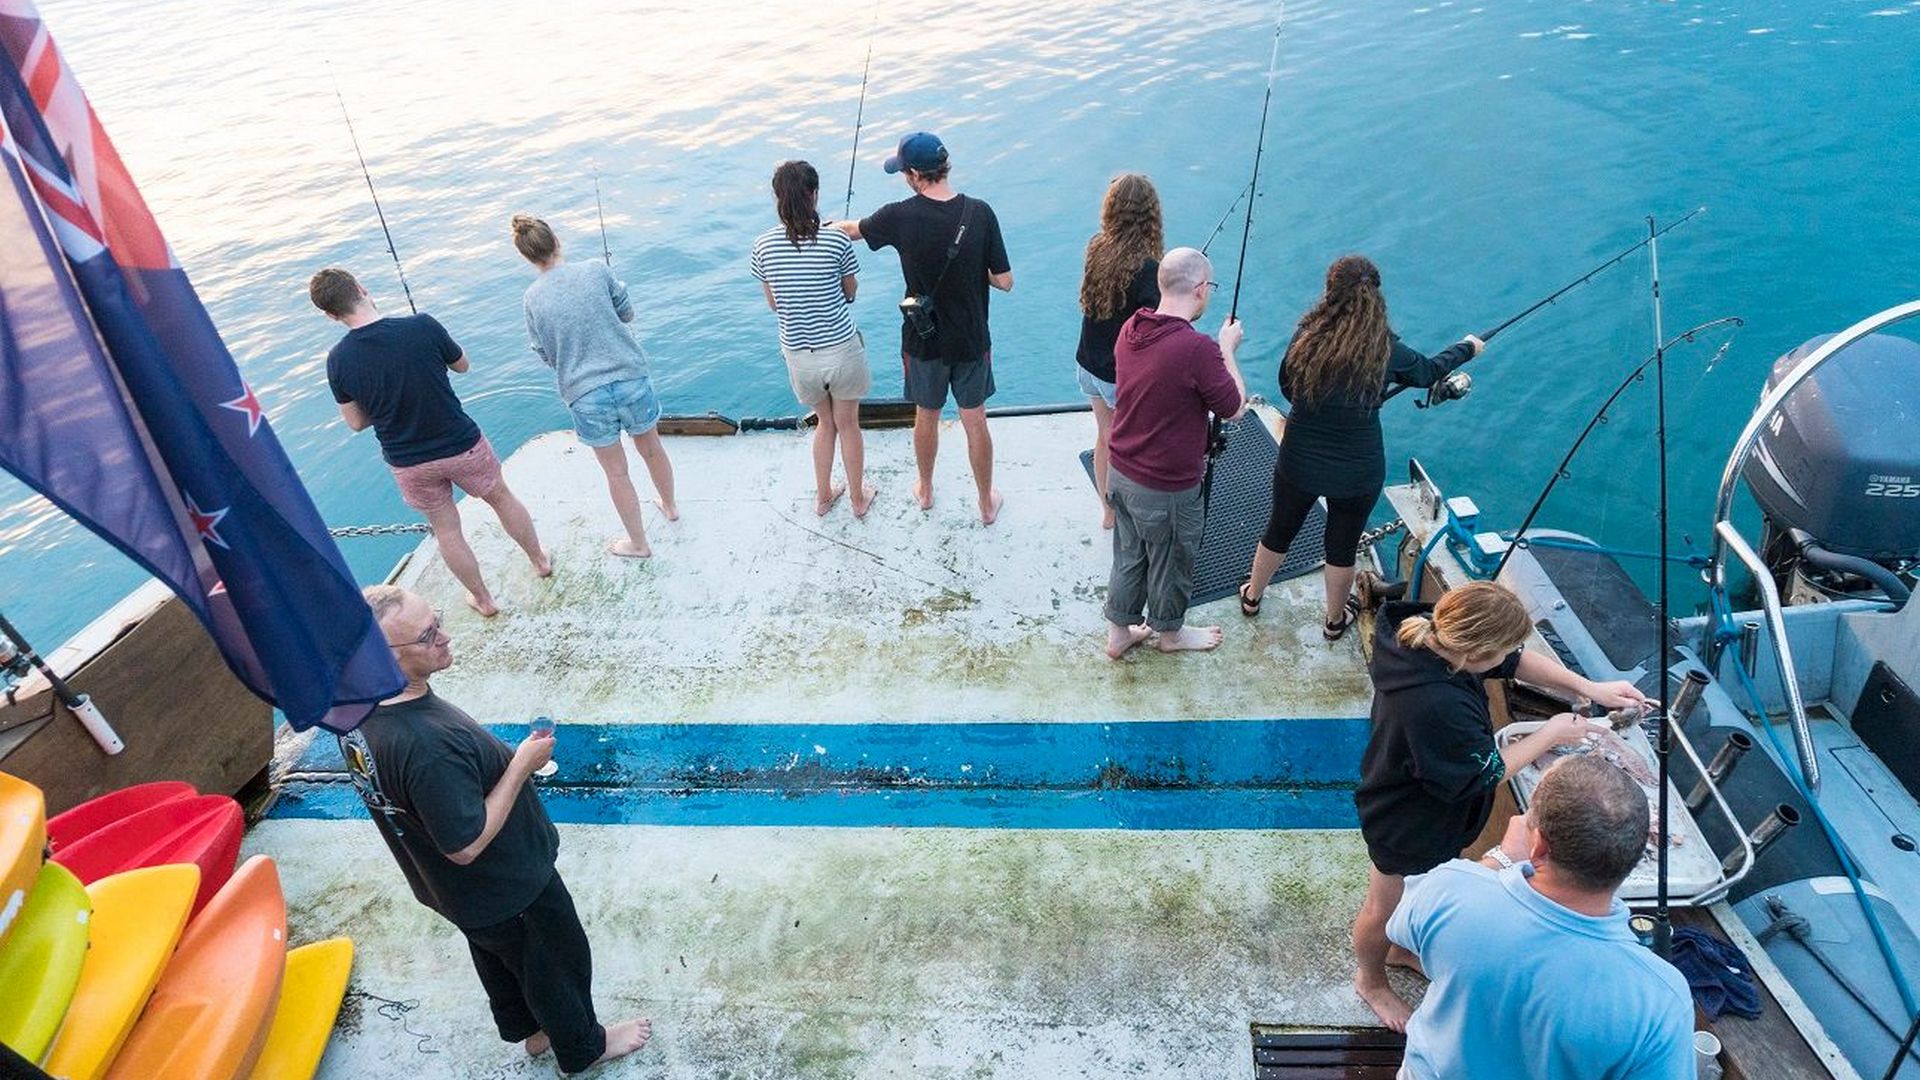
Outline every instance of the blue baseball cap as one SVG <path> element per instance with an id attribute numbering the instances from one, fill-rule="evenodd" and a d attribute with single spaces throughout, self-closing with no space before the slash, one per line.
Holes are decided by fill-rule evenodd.
<path id="1" fill-rule="evenodd" d="M 884 170 L 890 174 L 900 173 L 903 169 L 911 169 L 917 172 L 927 172 L 946 164 L 948 160 L 948 151 L 937 135 L 925 131 L 909 134 L 901 139 L 894 154 L 884 161 Z"/>

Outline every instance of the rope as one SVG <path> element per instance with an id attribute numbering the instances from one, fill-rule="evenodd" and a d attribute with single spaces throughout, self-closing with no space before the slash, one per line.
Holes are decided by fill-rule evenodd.
<path id="1" fill-rule="evenodd" d="M 349 989 L 347 996 L 358 1000 L 378 1002 L 375 1012 L 383 1018 L 400 1025 L 404 1033 L 416 1039 L 416 1052 L 423 1054 L 440 1054 L 440 1050 L 430 1046 L 435 1036 L 415 1030 L 406 1019 L 406 1015 L 421 1006 L 419 999 L 396 1000 L 383 997 L 355 987 Z"/>

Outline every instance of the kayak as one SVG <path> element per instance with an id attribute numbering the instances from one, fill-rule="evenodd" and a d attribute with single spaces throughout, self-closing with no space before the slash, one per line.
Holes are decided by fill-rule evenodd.
<path id="1" fill-rule="evenodd" d="M 300 946 L 287 954 L 280 998 L 266 1041 L 248 1080 L 309 1080 L 314 1075 L 330 1039 L 346 988 L 354 951 L 351 939 L 335 938 Z"/>
<path id="2" fill-rule="evenodd" d="M 0 1040 L 29 1060 L 41 1058 L 64 1017 L 76 986 L 88 949 L 88 922 L 91 905 L 85 888 L 69 870 L 55 863 L 45 863 L 7 941 L 0 949 L 0 1026 Z"/>
<path id="3" fill-rule="evenodd" d="M 53 859 L 69 868 L 87 884 L 130 869 L 174 863 L 193 863 L 200 868 L 200 883 L 194 906 L 196 912 L 206 905 L 234 872 L 245 822 L 238 804 L 224 795 L 206 795 L 164 802 L 123 818 L 54 852 Z"/>
<path id="4" fill-rule="evenodd" d="M 238 869 L 199 915 L 191 920 L 145 1008 L 106 1074 L 109 1080 L 237 1080 L 246 1076 L 258 1057 L 277 1004 L 285 962 L 285 906 L 276 866 L 268 856 L 254 856 Z"/>
<path id="5" fill-rule="evenodd" d="M 37 786 L 0 771 L 0 943 L 4 942 L 39 873 L 45 846 L 44 798 Z"/>
<path id="6" fill-rule="evenodd" d="M 45 1071 L 70 1080 L 99 1080 L 129 1034 L 174 951 L 199 886 L 199 868 L 190 864 L 142 868 L 111 875 L 85 888 L 92 903 L 89 950 L 64 1021 L 46 1055 Z"/>
<path id="7" fill-rule="evenodd" d="M 198 792 L 192 784 L 180 781 L 158 781 L 131 786 L 107 793 L 76 806 L 48 820 L 46 830 L 49 847 L 56 851 L 93 832 L 140 811 L 162 803 L 195 796 Z"/>

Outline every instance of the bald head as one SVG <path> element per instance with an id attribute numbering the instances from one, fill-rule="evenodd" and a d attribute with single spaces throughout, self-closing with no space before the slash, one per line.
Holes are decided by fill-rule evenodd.
<path id="1" fill-rule="evenodd" d="M 1195 248 L 1181 247 L 1167 252 L 1159 265 L 1157 280 L 1161 294 L 1185 294 L 1194 292 L 1211 277 L 1211 264 L 1207 257 Z"/>

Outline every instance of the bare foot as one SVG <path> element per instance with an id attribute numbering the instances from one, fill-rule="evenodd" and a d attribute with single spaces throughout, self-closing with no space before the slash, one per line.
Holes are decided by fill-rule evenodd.
<path id="1" fill-rule="evenodd" d="M 676 503 L 666 501 L 656 497 L 653 502 L 661 511 L 668 521 L 678 521 L 680 516 Z"/>
<path id="2" fill-rule="evenodd" d="M 531 561 L 537 577 L 544 578 L 550 577 L 553 572 L 553 566 L 551 554 L 543 549 L 539 557 Z"/>
<path id="3" fill-rule="evenodd" d="M 1383 979 L 1377 983 L 1366 982 L 1356 974 L 1355 987 L 1357 993 L 1376 1015 L 1385 1027 L 1395 1032 L 1404 1032 L 1412 1010 L 1407 1004 Z"/>
<path id="4" fill-rule="evenodd" d="M 1388 966 L 1404 969 L 1425 978 L 1424 971 L 1418 956 L 1396 944 L 1390 944 L 1389 950 L 1386 960 Z"/>
<path id="5" fill-rule="evenodd" d="M 933 505 L 933 495 L 930 481 L 917 480 L 914 486 L 914 494 L 920 508 L 924 511 L 930 511 Z"/>
<path id="6" fill-rule="evenodd" d="M 1110 659 L 1117 660 L 1130 650 L 1148 639 L 1153 632 L 1148 625 L 1119 626 L 1110 623 L 1106 649 L 1106 654 Z"/>
<path id="7" fill-rule="evenodd" d="M 644 543 L 636 544 L 629 539 L 623 538 L 609 542 L 606 549 L 612 555 L 628 558 L 646 559 L 652 556 L 650 545 Z"/>
<path id="8" fill-rule="evenodd" d="M 465 595 L 465 601 L 469 607 L 484 618 L 491 618 L 498 614 L 499 610 L 490 597 L 480 597 L 468 591 Z"/>
<path id="9" fill-rule="evenodd" d="M 982 501 L 980 508 L 983 524 L 990 526 L 995 523 L 1004 503 L 1004 497 L 995 489 L 990 489 L 988 498 Z"/>
<path id="10" fill-rule="evenodd" d="M 646 1018 L 634 1018 L 606 1028 L 606 1047 L 604 1053 L 589 1068 L 600 1065 L 632 1053 L 640 1049 L 649 1041 L 651 1033 L 651 1021 Z"/>
<path id="11" fill-rule="evenodd" d="M 548 1052 L 551 1048 L 550 1038 L 542 1031 L 538 1031 L 524 1041 L 524 1047 L 527 1054 L 531 1057 L 538 1057 Z"/>
<path id="12" fill-rule="evenodd" d="M 1110 506 L 1104 510 L 1102 521 L 1102 530 L 1110 530 L 1114 528 L 1116 524 L 1115 510 Z"/>
<path id="13" fill-rule="evenodd" d="M 828 492 L 823 496 L 816 496 L 816 515 L 824 517 L 829 512 L 831 508 L 842 496 L 845 492 L 845 484 L 836 482 L 830 485 Z"/>
<path id="14" fill-rule="evenodd" d="M 1223 639 L 1223 631 L 1219 626 L 1207 627 L 1186 626 L 1171 634 L 1161 633 L 1155 645 L 1159 651 L 1167 653 L 1181 651 L 1205 651 L 1215 649 Z"/>
<path id="15" fill-rule="evenodd" d="M 872 484 L 863 484 L 862 491 L 852 499 L 852 513 L 858 519 L 863 519 L 869 510 L 873 501 L 877 495 L 877 490 Z"/>

